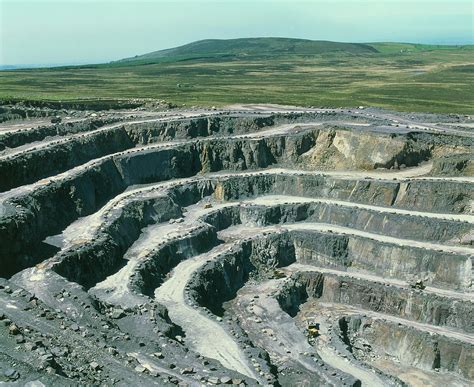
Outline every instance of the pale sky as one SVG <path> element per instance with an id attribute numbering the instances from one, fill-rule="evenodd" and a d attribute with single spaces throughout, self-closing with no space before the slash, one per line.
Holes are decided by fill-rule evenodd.
<path id="1" fill-rule="evenodd" d="M 0 0 L 0 65 L 13 64 L 38 64 L 95 63 L 106 62 L 184 44 L 201 39 L 273 36 L 352 42 L 396 41 L 422 43 L 457 44 L 473 44 L 473 1 L 459 0 L 430 1 L 424 0 L 373 0 L 365 1 L 351 0 L 313 1 L 285 0 L 223 0 L 217 1 L 201 0 L 149 1 L 135 0 Z"/>

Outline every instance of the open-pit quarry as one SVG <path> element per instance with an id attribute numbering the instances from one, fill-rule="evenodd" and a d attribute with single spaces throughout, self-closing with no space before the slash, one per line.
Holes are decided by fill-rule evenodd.
<path id="1" fill-rule="evenodd" d="M 16 386 L 201 386 L 205 385 L 272 386 L 473 386 L 474 382 L 474 319 L 473 286 L 474 195 L 473 118 L 459 115 L 410 114 L 365 107 L 346 109 L 301 108 L 266 105 L 244 105 L 209 109 L 124 108 L 92 112 L 41 108 L 2 107 L 0 138 L 0 384 Z"/>

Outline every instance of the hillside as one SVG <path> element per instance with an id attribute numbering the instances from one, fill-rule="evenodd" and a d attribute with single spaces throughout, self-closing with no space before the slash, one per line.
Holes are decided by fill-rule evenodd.
<path id="1" fill-rule="evenodd" d="M 257 56 L 304 55 L 312 55 L 326 53 L 342 52 L 353 54 L 365 54 L 378 52 L 375 48 L 366 44 L 354 43 L 345 43 L 326 41 L 317 41 L 301 39 L 283 38 L 243 38 L 239 39 L 220 40 L 216 39 L 202 40 L 174 48 L 156 51 L 146 54 L 120 60 L 112 63 L 119 64 L 136 62 L 140 63 L 145 62 L 151 63 L 172 60 L 185 60 L 203 58 L 219 58 L 228 57 L 243 58 Z"/>
<path id="2" fill-rule="evenodd" d="M 8 70 L 0 71 L 0 100 L 70 101 L 93 101 L 98 98 L 109 100 L 136 98 L 146 98 L 164 100 L 175 105 L 202 106 L 219 106 L 237 103 L 272 103 L 329 107 L 369 105 L 399 110 L 473 114 L 474 55 L 472 46 L 442 46 L 401 43 L 379 43 L 355 44 L 275 38 L 207 40 L 102 65 L 75 66 L 39 69 Z"/>

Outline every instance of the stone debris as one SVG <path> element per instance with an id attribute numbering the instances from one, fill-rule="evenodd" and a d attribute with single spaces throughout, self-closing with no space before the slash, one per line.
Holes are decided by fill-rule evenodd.
<path id="1" fill-rule="evenodd" d="M 7 368 L 9 369 L 4 370 L 3 375 L 9 380 L 16 380 L 20 377 L 20 373 L 16 370 L 12 368 Z"/>

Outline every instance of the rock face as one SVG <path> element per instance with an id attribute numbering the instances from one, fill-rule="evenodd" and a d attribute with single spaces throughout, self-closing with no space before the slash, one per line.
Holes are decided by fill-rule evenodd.
<path id="1" fill-rule="evenodd" d="M 232 385 L 331 386 L 473 385 L 474 305 L 472 298 L 473 219 L 472 134 L 463 125 L 463 117 L 403 114 L 375 109 L 291 109 L 264 105 L 225 110 L 113 110 L 93 113 L 50 106 L 2 106 L 0 112 L 0 286 L 0 381 L 28 385 Z"/>
<path id="2" fill-rule="evenodd" d="M 396 357 L 406 366 L 412 366 L 429 371 L 435 369 L 442 371 L 452 372 L 460 374 L 468 380 L 473 378 L 472 363 L 474 359 L 474 346 L 458 340 L 449 340 L 444 335 L 430 334 L 412 328 L 386 321 L 357 316 L 345 317 L 339 321 L 341 332 L 347 337 L 347 341 L 356 356 L 363 358 L 370 356 L 370 352 Z"/>

